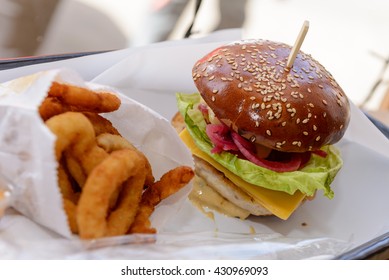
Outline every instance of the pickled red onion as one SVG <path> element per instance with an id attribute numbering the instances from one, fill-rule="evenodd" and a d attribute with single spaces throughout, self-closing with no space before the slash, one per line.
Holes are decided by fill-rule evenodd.
<path id="1" fill-rule="evenodd" d="M 228 127 L 222 124 L 208 124 L 206 127 L 206 133 L 214 145 L 214 148 L 210 151 L 213 153 L 219 153 L 223 151 L 236 151 L 240 150 L 238 148 L 231 138 L 230 131 Z"/>
<path id="2" fill-rule="evenodd" d="M 257 157 L 252 150 L 246 148 L 248 147 L 247 142 L 249 142 L 235 132 L 231 132 L 232 139 L 235 144 L 238 148 L 241 153 L 251 162 L 259 166 L 278 172 L 287 172 L 294 171 L 298 170 L 302 162 L 303 156 L 297 153 L 290 153 L 290 158 L 286 161 L 278 162 L 280 161 L 271 161 Z"/>

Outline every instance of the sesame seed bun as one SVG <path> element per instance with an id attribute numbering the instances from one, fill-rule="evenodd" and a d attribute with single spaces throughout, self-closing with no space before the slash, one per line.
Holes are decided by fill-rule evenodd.
<path id="1" fill-rule="evenodd" d="M 196 63 L 192 71 L 194 81 L 202 97 L 218 118 L 232 129 L 251 141 L 276 150 L 288 152 L 303 152 L 311 150 L 316 150 L 325 145 L 335 143 L 341 139 L 345 132 L 350 118 L 350 109 L 347 97 L 329 72 L 319 63 L 310 56 L 300 51 L 297 56 L 291 69 L 286 69 L 286 63 L 291 49 L 289 45 L 263 40 L 247 40 L 232 43 L 221 47 L 208 54 Z"/>

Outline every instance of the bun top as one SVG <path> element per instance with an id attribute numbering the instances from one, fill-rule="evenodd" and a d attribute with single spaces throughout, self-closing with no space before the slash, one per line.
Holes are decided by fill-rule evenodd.
<path id="1" fill-rule="evenodd" d="M 345 132 L 350 118 L 350 109 L 347 97 L 329 72 L 319 63 L 310 56 L 300 51 L 297 55 L 292 68 L 287 69 L 286 64 L 292 47 L 281 43 L 261 40 L 245 40 L 232 43 L 216 49 L 198 61 L 193 68 L 192 72 L 194 81 L 202 97 L 218 118 L 232 129 L 247 139 L 273 149 L 288 152 L 301 152 L 316 150 L 325 145 L 335 143 L 341 139 Z"/>

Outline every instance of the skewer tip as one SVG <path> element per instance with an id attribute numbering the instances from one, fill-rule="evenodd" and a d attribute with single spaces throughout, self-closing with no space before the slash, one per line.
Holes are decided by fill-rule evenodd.
<path id="1" fill-rule="evenodd" d="M 299 34 L 295 42 L 294 46 L 293 46 L 289 55 L 286 67 L 289 68 L 291 68 L 298 53 L 304 40 L 309 28 L 309 22 L 310 21 L 306 20 L 304 21 Z"/>

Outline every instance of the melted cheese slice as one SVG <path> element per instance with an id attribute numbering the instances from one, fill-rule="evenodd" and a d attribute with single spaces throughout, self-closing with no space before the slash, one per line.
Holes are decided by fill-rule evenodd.
<path id="1" fill-rule="evenodd" d="M 187 130 L 185 129 L 180 133 L 180 137 L 183 141 L 186 144 L 193 154 L 209 163 L 218 170 L 222 172 L 230 180 L 237 186 L 239 187 L 247 193 L 258 203 L 278 217 L 285 220 L 295 211 L 304 199 L 305 195 L 298 191 L 294 195 L 290 195 L 284 192 L 276 191 L 256 186 L 245 181 L 225 168 L 197 147 Z"/>

